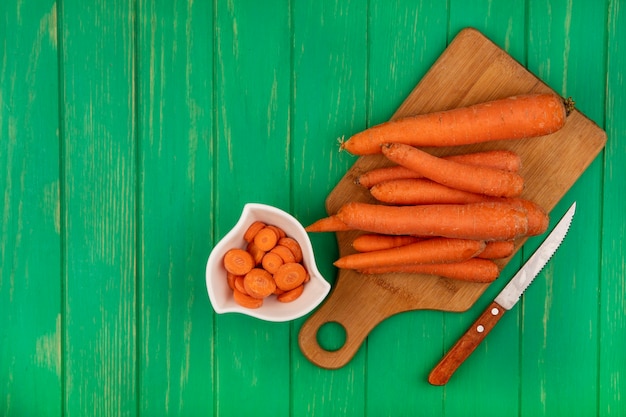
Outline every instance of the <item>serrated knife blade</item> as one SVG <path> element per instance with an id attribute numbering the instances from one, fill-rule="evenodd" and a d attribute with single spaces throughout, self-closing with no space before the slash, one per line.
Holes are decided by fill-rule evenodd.
<path id="1" fill-rule="evenodd" d="M 498 322 L 506 310 L 510 310 L 518 301 L 523 293 L 545 266 L 557 250 L 567 234 L 576 210 L 576 202 L 574 202 L 553 229 L 545 240 L 490 304 L 473 324 L 432 370 L 428 378 L 429 382 L 434 385 L 445 385 L 458 368 L 471 354 Z"/>

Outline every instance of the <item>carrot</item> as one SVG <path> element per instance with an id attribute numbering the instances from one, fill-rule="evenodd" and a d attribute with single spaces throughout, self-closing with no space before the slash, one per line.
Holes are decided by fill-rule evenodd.
<path id="1" fill-rule="evenodd" d="M 370 188 L 370 192 L 373 197 L 380 202 L 388 204 L 401 205 L 436 204 L 459 204 L 480 202 L 486 200 L 485 196 L 478 194 L 449 187 L 425 178 L 419 179 L 404 179 L 392 180 L 377 184 Z"/>
<path id="2" fill-rule="evenodd" d="M 223 264 L 227 272 L 229 272 L 235 275 L 244 275 L 251 270 L 254 266 L 254 261 L 251 255 L 247 251 L 238 248 L 234 248 L 227 251 L 224 256 Z"/>
<path id="3" fill-rule="evenodd" d="M 327 216 L 329 217 L 322 218 L 316 221 L 305 228 L 306 232 L 328 232 L 349 231 L 353 229 L 349 227 L 344 223 L 336 216 Z"/>
<path id="4" fill-rule="evenodd" d="M 267 271 L 272 274 L 276 272 L 276 271 L 284 262 L 282 258 L 276 253 L 272 251 L 266 253 L 263 257 L 261 265 Z"/>
<path id="5" fill-rule="evenodd" d="M 280 256 L 283 261 L 283 263 L 291 263 L 296 262 L 296 258 L 292 251 L 288 248 L 285 246 L 281 245 L 277 245 L 269 252 L 272 252 Z"/>
<path id="6" fill-rule="evenodd" d="M 260 221 L 254 221 L 246 230 L 243 237 L 245 241 L 249 243 L 253 241 L 255 236 L 257 232 L 264 228 L 266 225 L 264 222 Z"/>
<path id="7" fill-rule="evenodd" d="M 286 237 L 286 232 L 282 229 L 279 227 L 275 225 L 267 225 L 267 227 L 275 231 L 275 232 L 279 239 L 285 237 Z"/>
<path id="8" fill-rule="evenodd" d="M 402 143 L 414 146 L 455 146 L 499 140 L 520 139 L 541 136 L 555 132 L 566 123 L 566 109 L 562 98 L 554 94 L 526 94 L 477 104 L 465 107 L 402 118 L 383 123 L 356 134 L 341 144 L 341 148 L 355 155 L 363 155 L 380 153 L 381 145 L 385 143 Z"/>
<path id="9" fill-rule="evenodd" d="M 280 239 L 279 238 L 278 245 L 287 247 L 293 254 L 296 262 L 302 262 L 303 257 L 303 253 L 300 244 L 294 239 L 287 236 Z"/>
<path id="10" fill-rule="evenodd" d="M 497 197 L 512 197 L 519 196 L 523 190 L 524 184 L 523 178 L 517 173 L 505 171 L 493 168 L 464 164 L 447 160 L 431 155 L 424 151 L 408 145 L 393 143 L 383 145 L 382 152 L 387 158 L 398 164 L 419 172 L 427 178 L 439 183 L 457 189 Z"/>
<path id="11" fill-rule="evenodd" d="M 503 150 L 491 150 L 486 151 L 463 154 L 444 156 L 443 159 L 472 165 L 487 166 L 513 172 L 518 172 L 521 167 L 521 159 L 519 155 L 513 151 Z M 421 174 L 408 168 L 398 165 L 372 169 L 358 176 L 356 180 L 356 184 L 368 188 L 385 181 L 400 179 L 405 179 L 424 178 Z"/>
<path id="12" fill-rule="evenodd" d="M 478 258 L 489 259 L 500 259 L 508 257 L 513 254 L 515 245 L 513 240 L 505 240 L 503 241 L 490 241 L 486 243 L 486 247 L 481 253 L 477 255 Z"/>
<path id="13" fill-rule="evenodd" d="M 235 281 L 238 276 L 229 272 L 227 272 L 227 282 L 230 289 L 233 290 L 235 287 Z"/>
<path id="14" fill-rule="evenodd" d="M 541 206 L 534 202 L 527 199 L 519 198 L 515 198 L 506 200 L 511 204 L 522 208 L 526 211 L 528 220 L 528 227 L 527 236 L 534 236 L 542 234 L 546 231 L 549 225 L 549 216 L 545 210 Z"/>
<path id="15" fill-rule="evenodd" d="M 280 302 L 286 303 L 294 301 L 302 295 L 304 289 L 304 285 L 302 285 L 302 284 L 291 290 L 287 291 L 286 291 L 278 295 L 277 296 L 277 300 Z"/>
<path id="16" fill-rule="evenodd" d="M 262 261 L 262 259 L 266 252 L 262 250 L 255 245 L 254 241 L 251 241 L 246 247 L 246 251 L 252 255 L 254 262 L 255 265 L 259 265 Z"/>
<path id="17" fill-rule="evenodd" d="M 448 278 L 481 283 L 488 283 L 493 281 L 498 278 L 500 272 L 496 263 L 490 260 L 484 259 L 473 258 L 464 261 L 448 263 L 422 264 L 404 265 L 388 267 L 374 267 L 360 270 L 359 272 L 366 274 L 401 273 L 408 273 L 434 275 Z"/>
<path id="18" fill-rule="evenodd" d="M 419 241 L 421 239 L 415 236 L 399 235 L 387 235 L 381 234 L 370 233 L 366 234 L 363 234 L 355 238 L 352 243 L 352 247 L 359 252 L 367 252 L 384 249 L 388 249 L 401 246 Z"/>
<path id="19" fill-rule="evenodd" d="M 486 244 L 482 241 L 467 239 L 433 238 L 395 248 L 346 255 L 333 262 L 335 266 L 342 269 L 361 269 L 373 267 L 394 266 L 409 264 L 430 263 L 442 263 L 463 261 L 471 258 L 484 250 Z"/>
<path id="20" fill-rule="evenodd" d="M 243 293 L 236 289 L 234 289 L 233 292 L 235 302 L 242 306 L 246 308 L 254 309 L 259 308 L 263 305 L 263 299 L 254 298 L 244 293 Z"/>
<path id="21" fill-rule="evenodd" d="M 509 240 L 526 235 L 528 227 L 528 219 L 524 210 L 507 203 L 491 202 L 463 204 L 441 204 L 410 206 L 389 206 L 357 202 L 351 202 L 343 205 L 338 211 L 337 216 L 340 220 L 351 228 L 372 233 L 424 236 L 440 236 L 454 238 L 485 240 Z"/>
<path id="22" fill-rule="evenodd" d="M 235 289 L 236 289 L 240 292 L 247 295 L 247 293 L 244 284 L 244 276 L 238 276 L 235 278 L 234 285 Z"/>
<path id="23" fill-rule="evenodd" d="M 262 229 L 255 234 L 254 242 L 256 246 L 260 249 L 264 251 L 268 251 L 272 249 L 276 244 L 279 238 L 278 234 L 275 230 L 267 226 Z"/>
<path id="24" fill-rule="evenodd" d="M 277 286 L 284 291 L 288 291 L 293 289 L 304 283 L 307 275 L 307 272 L 303 265 L 299 263 L 292 262 L 283 264 L 276 272 L 274 275 L 274 279 Z"/>
<path id="25" fill-rule="evenodd" d="M 254 298 L 265 298 L 274 292 L 276 284 L 271 274 L 267 271 L 261 268 L 254 268 L 244 276 L 243 283 L 247 294 Z"/>

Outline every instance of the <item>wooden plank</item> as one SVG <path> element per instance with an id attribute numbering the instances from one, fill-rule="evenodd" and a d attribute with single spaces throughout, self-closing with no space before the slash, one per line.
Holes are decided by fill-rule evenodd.
<path id="1" fill-rule="evenodd" d="M 599 376 L 598 381 L 599 395 L 598 414 L 606 416 L 618 416 L 623 413 L 626 371 L 626 332 L 626 250 L 624 239 L 626 235 L 626 220 L 625 213 L 626 201 L 624 180 L 626 176 L 626 123 L 623 116 L 626 112 L 626 97 L 624 90 L 626 59 L 620 47 L 626 38 L 626 9 L 621 1 L 610 1 L 608 12 L 607 61 L 607 90 L 605 119 L 608 138 L 604 155 L 602 223 L 599 314 Z"/>
<path id="2" fill-rule="evenodd" d="M 519 407 L 518 399 L 520 368 L 518 359 L 520 335 L 518 330 L 521 319 L 520 309 L 516 307 L 507 313 L 500 323 L 481 344 L 455 374 L 448 384 L 441 388 L 446 398 L 456 398 L 445 403 L 444 409 L 451 415 L 471 414 L 480 415 L 490 415 L 494 409 L 503 415 L 516 415 Z M 525 2 L 503 2 L 481 1 L 472 2 L 452 1 L 450 5 L 450 39 L 469 25 L 476 28 L 521 64 L 525 65 Z M 490 285 L 472 307 L 462 314 L 445 314 L 443 326 L 445 330 L 443 349 L 437 359 L 429 364 L 428 373 L 435 365 L 484 310 L 520 267 L 521 253 L 518 253 L 508 264 L 501 274 L 501 278 Z M 494 385 L 494 379 L 500 382 Z"/>
<path id="3" fill-rule="evenodd" d="M 64 2 L 60 14 L 61 29 L 62 105 L 63 161 L 62 236 L 64 244 L 64 338 L 63 342 L 64 378 L 64 415 L 69 416 L 131 416 L 136 414 L 136 303 L 135 271 L 136 265 L 136 138 L 135 121 L 133 4 L 125 1 L 112 1 L 93 3 L 70 0 Z"/>
<path id="4" fill-rule="evenodd" d="M 312 2 L 292 2 L 293 35 L 293 132 L 291 153 L 293 186 L 292 191 L 293 213 L 305 225 L 325 214 L 324 201 L 329 192 L 353 162 L 355 158 L 338 150 L 337 138 L 363 128 L 366 124 L 367 39 L 363 35 L 367 30 L 366 1 L 345 2 L 334 0 L 324 0 Z M 349 366 L 335 372 L 327 372 L 315 366 L 302 356 L 297 343 L 297 333 L 306 317 L 295 321 L 291 327 L 292 371 L 292 402 L 291 415 L 363 415 L 364 410 L 366 362 L 364 349 Z M 337 258 L 337 239 L 331 234 L 310 235 L 320 272 L 329 282 L 334 282 L 337 270 L 327 260 Z M 340 327 L 331 325 L 320 330 L 319 341 L 330 348 L 342 345 L 346 335 Z"/>
<path id="5" fill-rule="evenodd" d="M 370 2 L 369 51 L 368 76 L 370 126 L 389 119 L 408 94 L 424 75 L 446 47 L 448 11 L 444 2 L 427 0 L 418 2 L 402 1 L 391 4 L 387 1 Z M 382 322 L 369 334 L 367 341 L 367 416 L 418 415 L 425 410 L 434 415 L 443 411 L 443 391 L 430 388 L 426 378 L 430 365 L 438 360 L 441 354 L 444 327 L 443 314 L 437 311 L 421 311 L 413 314 L 400 314 Z M 388 24 L 393 20 L 395 27 L 391 31 Z M 410 390 L 398 389 L 399 386 L 411 387 Z M 416 395 L 407 395 L 407 391 L 413 391 Z"/>
<path id="6" fill-rule="evenodd" d="M 62 371 L 61 349 L 62 329 L 61 306 L 61 250 L 59 208 L 59 152 L 57 90 L 58 85 L 56 4 L 52 1 L 26 1 L 22 3 L 2 1 L 0 5 L 0 107 L 0 193 L 3 202 L 0 209 L 0 416 L 61 416 Z"/>
<path id="7" fill-rule="evenodd" d="M 281 0 L 274 2 L 270 8 L 264 3 L 247 1 L 227 3 L 218 2 L 215 11 L 215 46 L 216 50 L 214 99 L 216 116 L 216 162 L 213 219 L 216 239 L 221 238 L 236 222 L 245 203 L 258 202 L 269 204 L 287 210 L 290 203 L 290 162 L 286 156 L 289 148 L 291 56 L 289 2 Z M 239 314 L 226 314 L 215 317 L 215 340 L 216 394 L 218 398 L 214 405 L 217 415 L 255 415 L 261 405 L 267 415 L 287 415 L 290 406 L 289 327 L 289 323 L 270 323 Z"/>
<path id="8" fill-rule="evenodd" d="M 597 409 L 598 387 L 598 297 L 601 231 L 600 226 L 601 210 L 602 160 L 598 157 L 555 208 L 554 213 L 563 213 L 573 201 L 577 201 L 577 213 L 567 239 L 557 254 L 525 295 L 523 306 L 523 317 L 521 409 L 522 414 L 555 416 L 594 415 Z M 604 32 L 595 30 L 606 24 L 606 5 L 601 3 L 585 4 L 560 1 L 544 2 L 534 1 L 529 4 L 529 26 L 528 65 L 545 81 L 564 96 L 573 96 L 580 110 L 597 123 L 602 123 L 604 116 L 605 75 L 603 70 L 605 45 Z M 528 247 L 528 254 L 539 242 L 533 241 Z M 572 380 L 581 381 L 576 384 L 563 383 Z"/>
<path id="9" fill-rule="evenodd" d="M 138 36 L 139 148 L 138 169 L 141 174 L 137 202 L 139 211 L 138 330 L 139 361 L 138 390 L 139 410 L 142 415 L 209 415 L 213 412 L 214 396 L 214 370 L 212 314 L 203 279 L 204 267 L 213 232 L 212 199 L 213 191 L 212 94 L 212 6 L 206 2 L 164 2 L 140 1 L 138 11 Z"/>

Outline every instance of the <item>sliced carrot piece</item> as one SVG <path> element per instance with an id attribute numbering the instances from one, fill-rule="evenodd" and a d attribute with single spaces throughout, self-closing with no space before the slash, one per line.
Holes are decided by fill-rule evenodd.
<path id="1" fill-rule="evenodd" d="M 263 257 L 262 262 L 262 267 L 267 271 L 273 275 L 279 267 L 284 264 L 283 258 L 275 252 L 271 251 L 266 253 Z"/>
<path id="2" fill-rule="evenodd" d="M 301 262 L 303 258 L 302 250 L 300 245 L 294 238 L 288 237 L 284 237 L 278 240 L 278 244 L 286 247 L 293 253 L 296 262 Z"/>
<path id="3" fill-rule="evenodd" d="M 252 256 L 254 260 L 255 265 L 260 265 L 262 261 L 262 259 L 266 252 L 262 250 L 255 245 L 254 242 L 250 242 L 247 246 L 246 251 L 250 253 Z"/>
<path id="4" fill-rule="evenodd" d="M 286 237 L 286 232 L 281 228 L 275 225 L 267 225 L 268 228 L 270 228 L 275 231 L 279 239 L 285 237 Z"/>
<path id="5" fill-rule="evenodd" d="M 300 285 L 295 288 L 289 291 L 287 291 L 277 296 L 277 300 L 284 303 L 293 301 L 300 297 L 302 294 L 304 289 L 304 285 Z"/>
<path id="6" fill-rule="evenodd" d="M 291 250 L 285 246 L 280 245 L 276 245 L 270 252 L 276 253 L 277 254 L 282 258 L 284 263 L 291 263 L 296 262 L 296 260 L 295 256 Z"/>
<path id="7" fill-rule="evenodd" d="M 227 282 L 230 289 L 233 290 L 235 287 L 235 281 L 238 276 L 239 275 L 232 274 L 232 273 L 227 271 Z"/>
<path id="8" fill-rule="evenodd" d="M 235 302 L 242 306 L 246 308 L 254 309 L 259 308 L 263 305 L 263 299 L 254 298 L 235 289 L 233 292 Z"/>
<path id="9" fill-rule="evenodd" d="M 266 252 L 272 249 L 276 244 L 279 238 L 276 231 L 271 228 L 266 226 L 257 233 L 254 239 L 254 242 L 257 247 Z"/>
<path id="10" fill-rule="evenodd" d="M 237 276 L 234 281 L 234 285 L 235 289 L 236 289 L 242 293 L 247 294 L 247 292 L 244 285 L 244 276 Z"/>
<path id="11" fill-rule="evenodd" d="M 226 270 L 236 275 L 244 275 L 248 272 L 253 268 L 255 263 L 253 257 L 246 250 L 238 248 L 234 248 L 229 250 L 228 250 L 224 256 L 223 263 Z"/>
<path id="12" fill-rule="evenodd" d="M 305 280 L 307 275 L 308 275 L 306 270 L 302 264 L 293 262 L 283 264 L 274 275 L 274 279 L 277 286 L 283 290 L 288 291 L 293 289 L 302 284 Z"/>
<path id="13" fill-rule="evenodd" d="M 246 291 L 251 297 L 258 298 L 265 298 L 274 292 L 276 285 L 272 276 L 269 272 L 261 268 L 254 268 L 246 274 L 243 280 L 244 287 Z"/>
<path id="14" fill-rule="evenodd" d="M 260 221 L 255 221 L 249 226 L 245 232 L 243 237 L 245 241 L 249 243 L 253 241 L 257 233 L 267 225 L 264 222 Z"/>

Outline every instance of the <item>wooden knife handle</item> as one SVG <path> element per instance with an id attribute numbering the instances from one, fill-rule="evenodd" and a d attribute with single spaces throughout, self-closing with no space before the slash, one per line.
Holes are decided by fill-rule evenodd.
<path id="1" fill-rule="evenodd" d="M 430 373 L 428 380 L 432 385 L 442 385 L 446 384 L 452 375 L 458 368 L 471 354 L 498 322 L 506 310 L 494 301 L 488 306 L 474 323 L 441 360 Z"/>

